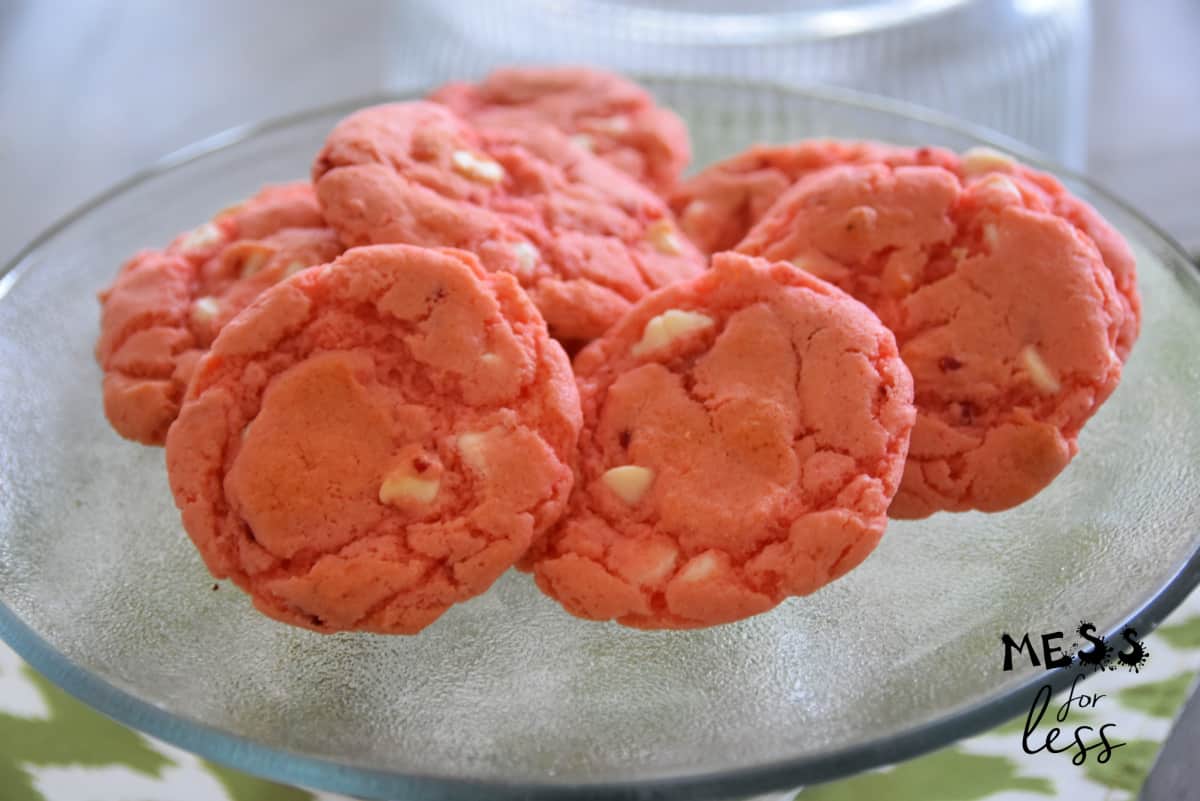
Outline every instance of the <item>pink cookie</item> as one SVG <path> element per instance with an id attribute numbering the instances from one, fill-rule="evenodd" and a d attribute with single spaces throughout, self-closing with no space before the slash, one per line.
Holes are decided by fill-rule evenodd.
<path id="1" fill-rule="evenodd" d="M 347 246 L 390 242 L 462 248 L 476 254 L 487 270 L 508 272 L 517 277 L 547 321 L 552 335 L 565 342 L 583 343 L 599 335 L 645 293 L 701 272 L 704 260 L 678 231 L 665 204 L 643 187 L 548 127 L 529 127 L 513 131 L 475 130 L 443 105 L 417 102 L 378 106 L 355 113 L 337 125 L 313 165 L 313 177 L 324 214 Z"/>
<path id="2" fill-rule="evenodd" d="M 813 171 L 840 164 L 884 163 L 894 165 L 934 165 L 950 168 L 957 160 L 953 153 L 937 148 L 910 149 L 874 142 L 828 140 L 807 140 L 785 145 L 757 146 L 708 167 L 681 185 L 669 199 L 684 232 L 702 252 L 713 253 L 733 249 L 779 197 L 798 180 Z"/>
<path id="3" fill-rule="evenodd" d="M 1136 280 L 1136 262 L 1126 240 L 1087 203 L 1071 195 L 1056 178 L 1022 164 L 1003 154 L 984 148 L 966 151 L 956 165 L 956 173 L 968 185 L 989 180 L 989 175 L 1000 174 L 1011 179 L 1034 208 L 1064 219 L 1095 244 L 1119 294 L 1124 314 L 1117 341 L 1117 351 L 1123 361 L 1127 359 L 1140 330 L 1141 302 Z"/>
<path id="4" fill-rule="evenodd" d="M 828 168 L 808 175 L 782 195 L 738 247 L 741 252 L 772 259 L 785 259 L 844 289 L 869 306 L 893 332 L 914 379 L 918 416 L 902 484 L 889 513 L 895 518 L 921 517 L 939 510 L 1001 511 L 1027 500 L 1050 483 L 1076 453 L 1079 430 L 1117 385 L 1121 372 L 1120 334 L 1128 329 L 1128 307 L 1093 240 L 1044 205 L 1044 196 L 1023 182 L 998 173 L 964 182 L 954 173 L 939 167 L 895 167 L 879 163 Z"/>
<path id="5" fill-rule="evenodd" d="M 1127 358 L 1140 328 L 1141 303 L 1136 284 L 1136 264 L 1125 240 L 1087 203 L 1070 195 L 1056 178 L 1021 164 L 1007 156 L 985 148 L 971 149 L 961 156 L 940 148 L 909 148 L 879 143 L 829 140 L 809 140 L 786 145 L 754 147 L 704 170 L 674 192 L 671 201 L 684 232 L 704 252 L 712 253 L 734 248 L 788 188 L 814 171 L 837 165 L 882 163 L 891 166 L 939 166 L 953 173 L 966 185 L 986 178 L 989 174 L 1002 173 L 1021 186 L 1027 200 L 1039 209 L 1068 221 L 1097 246 L 1126 310 L 1116 346 L 1122 359 Z"/>
<path id="6" fill-rule="evenodd" d="M 575 367 L 584 414 L 575 487 L 567 515 L 530 559 L 538 585 L 576 616 L 645 628 L 689 628 L 729 622 L 766 611 L 789 596 L 809 594 L 858 565 L 876 545 L 885 528 L 887 508 L 898 486 L 914 418 L 911 377 L 898 356 L 893 336 L 868 309 L 834 287 L 790 266 L 728 253 L 715 256 L 709 273 L 648 295 L 609 331 L 578 354 Z"/>
<path id="7" fill-rule="evenodd" d="M 147 444 L 161 444 L 176 414 L 194 362 L 205 351 L 223 325 L 267 287 L 303 268 L 331 260 L 343 250 L 334 232 L 325 227 L 311 187 L 305 182 L 265 188 L 243 204 L 224 210 L 210 222 L 176 238 L 164 251 L 142 251 L 122 267 L 113 285 L 101 293 L 101 329 L 94 353 L 105 374 L 103 386 L 105 412 L 114 429 L 124 437 Z"/>
<path id="8" fill-rule="evenodd" d="M 549 124 L 572 136 L 572 140 L 658 193 L 665 193 L 674 187 L 690 159 L 690 147 L 687 129 L 676 114 L 656 105 L 652 97 L 638 85 L 618 75 L 589 68 L 558 67 L 554 68 L 507 68 L 494 71 L 480 83 L 451 82 L 436 90 L 428 99 L 447 105 L 474 125 L 502 130 L 523 128 L 531 124 Z"/>
<path id="9" fill-rule="evenodd" d="M 224 329 L 197 368 L 178 420 L 169 432 L 166 456 L 171 485 L 186 528 L 214 576 L 231 578 L 252 597 L 260 610 L 276 619 L 325 632 L 345 630 L 414 634 L 454 604 L 484 592 L 561 513 L 573 482 L 570 466 L 580 422 L 578 395 L 566 356 L 511 275 L 484 273 L 474 256 L 458 251 L 392 245 L 352 249 L 334 262 L 304 272 L 271 288 Z"/>

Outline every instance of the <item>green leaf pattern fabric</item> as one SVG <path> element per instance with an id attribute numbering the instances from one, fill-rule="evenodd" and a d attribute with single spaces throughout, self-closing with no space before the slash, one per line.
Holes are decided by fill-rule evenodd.
<path id="1" fill-rule="evenodd" d="M 1143 640 L 1151 656 L 1137 675 L 1122 669 L 1092 675 L 1078 687 L 1080 692 L 1105 694 L 1096 709 L 1072 709 L 1065 725 L 1045 719 L 1038 731 L 1060 724 L 1068 741 L 1076 726 L 1114 723 L 1110 738 L 1125 745 L 1113 750 L 1107 763 L 1098 763 L 1092 750 L 1083 766 L 1071 764 L 1072 752 L 1064 754 L 1025 754 L 1020 745 L 1025 724 L 1024 714 L 983 734 L 904 763 L 829 784 L 806 788 L 797 794 L 795 801 L 864 801 L 869 798 L 896 801 L 1030 801 L 1048 798 L 1097 801 L 1134 801 L 1177 714 L 1200 678 L 1200 593 L 1199 589 L 1157 630 Z M 1047 718 L 1052 718 L 1066 697 L 1065 691 L 1050 702 Z"/>
<path id="2" fill-rule="evenodd" d="M 1158 630 L 1144 639 L 1152 656 L 1139 675 L 1122 670 L 1099 673 L 1080 686 L 1088 692 L 1106 694 L 1097 710 L 1073 711 L 1065 728 L 1114 722 L 1113 739 L 1124 743 L 1104 765 L 1096 762 L 1093 752 L 1083 767 L 1071 765 L 1071 754 L 1025 754 L 1021 748 L 1024 715 L 987 732 L 905 763 L 798 791 L 794 801 L 859 801 L 866 798 L 894 801 L 1036 801 L 1049 798 L 1133 801 L 1182 704 L 1200 676 L 1200 595 L 1198 591 Z M 286 787 L 209 762 L 121 726 L 70 697 L 27 666 L 8 648 L 0 643 L 0 801 L 346 801 L 340 796 Z M 1064 698 L 1050 702 L 1053 711 Z"/>

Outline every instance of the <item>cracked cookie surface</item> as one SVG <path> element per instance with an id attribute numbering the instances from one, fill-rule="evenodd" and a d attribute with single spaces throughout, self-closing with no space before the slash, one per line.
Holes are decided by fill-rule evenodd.
<path id="1" fill-rule="evenodd" d="M 768 610 L 789 596 L 809 594 L 859 564 L 876 545 L 886 525 L 886 510 L 898 484 L 914 417 L 911 377 L 898 356 L 894 339 L 870 311 L 836 288 L 788 265 L 721 253 L 704 276 L 655 292 L 577 356 L 575 367 L 584 414 L 575 486 L 567 515 L 528 559 L 539 586 L 574 615 L 644 628 L 689 628 L 729 622 Z"/>
<path id="2" fill-rule="evenodd" d="M 195 360 L 209 347 L 219 329 L 267 288 L 301 269 L 333 260 L 343 249 L 335 233 L 324 225 L 314 193 L 306 182 L 267 187 L 243 203 L 220 212 L 213 220 L 177 237 L 165 250 L 140 252 L 124 265 L 112 285 L 101 294 L 101 329 L 94 353 L 104 373 L 103 390 L 105 413 L 114 429 L 124 437 L 147 444 L 160 445 L 175 418 Z"/>
<path id="3" fill-rule="evenodd" d="M 781 195 L 804 176 L 827 167 L 851 164 L 882 163 L 894 166 L 917 165 L 952 167 L 956 154 L 940 148 L 907 148 L 875 142 L 813 139 L 782 145 L 758 145 L 707 167 L 680 185 L 670 198 L 671 206 L 678 217 L 681 229 L 702 252 L 709 254 L 733 249 Z"/>
<path id="4" fill-rule="evenodd" d="M 590 151 L 659 194 L 672 189 L 690 160 L 689 136 L 683 121 L 674 113 L 657 105 L 647 91 L 622 76 L 595 69 L 572 67 L 496 69 L 479 83 L 451 82 L 434 91 L 428 99 L 446 105 L 473 124 L 501 129 L 526 127 L 532 123 L 547 123 L 570 136 L 576 145 Z"/>
<path id="5" fill-rule="evenodd" d="M 870 307 L 895 334 L 903 358 L 913 376 L 918 415 L 902 483 L 889 514 L 911 519 L 942 510 L 1000 511 L 1026 501 L 1050 483 L 1076 453 L 1078 431 L 1116 387 L 1121 373 L 1121 339 L 1129 330 L 1129 310 L 1094 242 L 1074 225 L 1044 207 L 1044 197 L 1021 181 L 998 173 L 967 181 L 943 168 L 870 165 L 833 167 L 810 174 L 788 190 L 738 246 L 740 252 L 772 259 L 785 259 L 849 292 Z"/>
<path id="6" fill-rule="evenodd" d="M 938 147 L 912 148 L 867 141 L 809 140 L 782 145 L 756 146 L 707 168 L 681 185 L 671 196 L 671 204 L 677 215 L 682 231 L 706 254 L 735 248 L 786 191 L 810 174 L 834 166 L 878 164 L 888 166 L 937 166 L 954 174 L 964 186 L 990 180 L 993 175 L 1005 176 L 1018 187 L 1029 209 L 1056 216 L 1072 225 L 1096 246 L 1117 290 L 1123 311 L 1116 349 L 1123 360 L 1127 359 L 1140 329 L 1141 303 L 1137 286 L 1135 260 L 1124 238 L 1089 204 L 1071 194 L 1056 178 L 988 148 L 973 148 L 960 155 Z"/>
<path id="7" fill-rule="evenodd" d="M 200 360 L 177 422 L 167 437 L 167 463 L 171 486 L 187 531 L 215 576 L 232 578 L 272 618 L 321 631 L 364 630 L 385 633 L 416 633 L 454 604 L 484 592 L 560 516 L 573 482 L 569 463 L 581 422 L 578 395 L 564 351 L 547 334 L 544 322 L 510 275 L 484 273 L 473 254 L 391 245 L 353 249 L 329 265 L 303 272 L 267 291 L 220 333 L 208 354 Z"/>
<path id="8" fill-rule="evenodd" d="M 337 125 L 313 164 L 313 178 L 324 214 L 348 246 L 391 242 L 460 248 L 475 253 L 486 269 L 514 274 L 542 313 L 553 336 L 567 343 L 582 344 L 599 335 L 645 293 L 703 270 L 703 258 L 677 230 L 666 204 L 635 181 L 570 142 L 566 136 L 548 126 L 476 130 L 443 105 L 426 102 L 380 105 L 352 114 Z"/>

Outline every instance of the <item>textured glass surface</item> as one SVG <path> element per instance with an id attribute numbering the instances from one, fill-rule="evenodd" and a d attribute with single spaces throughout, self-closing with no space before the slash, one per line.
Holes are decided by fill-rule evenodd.
<path id="1" fill-rule="evenodd" d="M 877 551 L 856 571 L 822 591 L 740 624 L 693 632 L 641 632 L 569 618 L 522 574 L 507 574 L 489 594 L 452 610 L 420 636 L 318 635 L 270 622 L 230 585 L 216 590 L 181 528 L 167 489 L 162 452 L 122 441 L 105 424 L 91 351 L 98 321 L 94 294 L 137 247 L 157 246 L 266 182 L 298 178 L 343 108 L 293 119 L 138 181 L 67 223 L 27 253 L 3 281 L 0 302 L 0 601 L 0 633 L 49 676 L 112 715 L 207 755 L 282 779 L 373 797 L 479 797 L 473 782 L 502 783 L 511 797 L 573 785 L 653 785 L 658 792 L 695 798 L 804 783 L 912 754 L 998 722 L 1030 700 L 1012 693 L 1045 673 L 1001 671 L 1000 632 L 1053 631 L 1090 619 L 1104 632 L 1160 619 L 1198 578 L 1200 437 L 1200 281 L 1179 253 L 1132 213 L 1085 185 L 1071 184 L 1122 229 L 1138 251 L 1146 323 L 1119 390 L 1083 432 L 1080 455 L 1050 489 L 1021 508 L 998 515 L 964 514 L 892 525 Z M 969 134 L 863 104 L 765 87 L 655 81 L 651 86 L 689 119 L 701 163 L 759 140 L 833 134 L 963 148 L 979 142 Z"/>

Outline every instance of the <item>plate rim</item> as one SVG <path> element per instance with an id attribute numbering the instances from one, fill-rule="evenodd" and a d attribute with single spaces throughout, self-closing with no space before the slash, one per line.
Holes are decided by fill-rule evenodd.
<path id="1" fill-rule="evenodd" d="M 637 780 L 609 779 L 577 782 L 484 780 L 388 771 L 281 749 L 215 727 L 150 703 L 85 669 L 54 648 L 0 599 L 0 637 L 26 662 L 76 699 L 121 723 L 202 757 L 278 782 L 381 799 L 405 797 L 451 801 L 474 801 L 483 793 L 497 799 L 714 799 L 736 794 L 752 794 L 829 781 L 922 755 L 1010 719 L 1035 687 L 1049 683 L 1054 694 L 1070 685 L 1074 675 L 1066 668 L 1032 676 L 980 703 L 949 711 L 907 729 L 826 752 L 717 771 L 670 774 Z M 1086 188 L 1142 226 L 1182 263 L 1200 272 L 1183 247 L 1168 233 L 1129 203 L 1088 177 L 1053 163 L 1038 151 L 996 131 L 909 103 L 837 87 L 790 84 L 784 81 L 694 76 L 642 74 L 631 76 L 650 85 L 695 83 L 728 88 L 765 89 L 827 103 L 893 115 L 953 132 L 1014 155 L 1026 163 Z M 421 98 L 425 87 L 356 97 L 229 128 L 171 152 L 86 200 L 45 228 L 0 267 L 0 303 L 25 275 L 25 260 L 54 237 L 107 202 L 156 177 L 243 142 L 323 116 L 348 113 L 363 106 Z M 1200 585 L 1200 542 L 1160 587 L 1107 635 L 1112 638 L 1129 626 L 1144 635 L 1153 630 Z"/>

